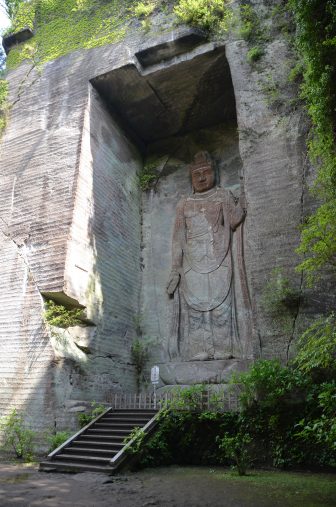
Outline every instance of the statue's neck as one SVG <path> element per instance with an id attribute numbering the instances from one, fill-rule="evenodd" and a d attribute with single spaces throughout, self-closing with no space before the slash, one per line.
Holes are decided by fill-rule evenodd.
<path id="1" fill-rule="evenodd" d="M 200 199 L 204 198 L 204 199 L 216 194 L 217 192 L 217 187 L 212 187 L 212 188 L 206 191 L 202 192 L 194 192 L 193 196 L 192 197 L 196 199 Z"/>

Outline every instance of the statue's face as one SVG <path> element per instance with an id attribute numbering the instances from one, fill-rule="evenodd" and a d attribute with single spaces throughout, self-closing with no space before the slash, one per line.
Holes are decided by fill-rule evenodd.
<path id="1" fill-rule="evenodd" d="M 207 165 L 196 169 L 191 172 L 192 185 L 196 193 L 197 192 L 204 192 L 210 189 L 214 186 L 215 180 L 215 174 L 213 169 L 211 165 Z"/>

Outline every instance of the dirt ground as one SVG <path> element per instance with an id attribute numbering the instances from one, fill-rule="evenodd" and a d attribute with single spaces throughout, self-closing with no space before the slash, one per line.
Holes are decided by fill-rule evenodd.
<path id="1" fill-rule="evenodd" d="M 36 465 L 28 466 L 8 464 L 0 464 L 0 507 L 57 507 L 61 506 L 84 507 L 245 507 L 334 507 L 336 503 L 336 476 L 327 474 L 282 474 L 278 472 L 261 472 L 251 473 L 247 478 L 239 478 L 227 470 L 221 468 L 195 467 L 175 467 L 151 469 L 114 477 L 93 473 L 67 474 L 39 472 Z"/>

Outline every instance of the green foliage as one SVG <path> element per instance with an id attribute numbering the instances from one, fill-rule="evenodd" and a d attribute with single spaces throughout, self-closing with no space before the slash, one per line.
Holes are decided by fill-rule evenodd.
<path id="1" fill-rule="evenodd" d="M 248 41 L 255 41 L 261 38 L 262 34 L 260 26 L 260 22 L 255 10 L 252 5 L 248 4 L 244 4 L 240 6 L 239 17 L 240 15 L 240 20 L 239 35 L 243 38 Z"/>
<path id="2" fill-rule="evenodd" d="M 137 388 L 139 392 L 141 382 L 144 377 L 144 371 L 150 356 L 150 352 L 149 348 L 150 346 L 151 340 L 147 339 L 146 338 L 142 339 L 138 337 L 133 342 L 131 346 L 131 360 L 135 367 Z"/>
<path id="3" fill-rule="evenodd" d="M 4 441 L 2 447 L 6 451 L 14 451 L 16 457 L 28 462 L 32 461 L 34 452 L 34 443 L 35 433 L 31 430 L 25 427 L 24 421 L 22 416 L 18 414 L 16 409 L 13 409 L 8 416 L 2 417 L 0 420 L 0 430 L 3 434 Z"/>
<path id="4" fill-rule="evenodd" d="M 235 376 L 231 382 L 240 388 L 241 412 L 217 412 L 213 410 L 201 410 L 204 385 L 194 386 L 175 393 L 175 399 L 162 411 L 157 432 L 147 440 L 135 434 L 136 440 L 135 452 L 140 456 L 140 466 L 151 466 L 175 464 L 213 465 L 217 464 L 234 464 L 240 474 L 244 474 L 251 464 L 270 465 L 281 468 L 303 466 L 336 466 L 336 426 L 335 337 L 332 335 L 332 345 L 328 346 L 334 326 L 330 318 L 323 323 L 316 324 L 309 333 L 304 334 L 299 343 L 298 360 L 287 366 L 282 366 L 278 360 L 261 360 L 256 362 L 249 371 Z"/>
<path id="5" fill-rule="evenodd" d="M 287 308 L 298 305 L 299 293 L 291 284 L 288 278 L 284 276 L 282 268 L 273 268 L 270 278 L 264 289 L 262 298 L 263 306 L 270 311 L 275 313 L 282 312 Z"/>
<path id="6" fill-rule="evenodd" d="M 149 1 L 145 2 L 138 2 L 132 7 L 131 8 L 131 12 L 137 17 L 146 17 L 150 15 L 154 10 L 156 6 L 155 2 L 153 1 Z"/>
<path id="7" fill-rule="evenodd" d="M 0 137 L 3 132 L 6 126 L 7 121 L 8 107 L 8 83 L 5 79 L 0 79 Z"/>
<path id="8" fill-rule="evenodd" d="M 288 6 L 288 2 L 284 1 L 279 3 L 275 5 L 271 12 L 272 23 L 274 28 L 286 36 L 292 34 L 295 30 L 295 26 L 293 22 L 293 17 L 291 12 Z"/>
<path id="9" fill-rule="evenodd" d="M 131 0 L 122 1 L 117 0 L 61 0 L 30 0 L 21 4 L 12 24 L 11 31 L 16 31 L 26 26 L 34 29 L 35 33 L 34 38 L 11 49 L 7 59 L 7 68 L 13 68 L 20 64 L 24 59 L 32 59 L 36 64 L 41 64 L 82 48 L 86 49 L 116 42 L 124 37 L 130 14 L 128 9 L 131 4 Z"/>
<path id="10" fill-rule="evenodd" d="M 142 169 L 140 173 L 139 178 L 140 186 L 143 191 L 145 191 L 149 190 L 155 185 L 159 178 L 159 174 L 157 171 L 157 167 L 155 163 L 150 163 L 152 164 L 145 164 Z"/>
<path id="11" fill-rule="evenodd" d="M 208 31 L 215 31 L 219 29 L 223 30 L 227 30 L 232 14 L 228 0 L 179 0 L 177 4 L 174 8 L 174 12 L 178 18 L 184 23 L 189 24 Z"/>
<path id="12" fill-rule="evenodd" d="M 204 390 L 205 390 L 205 385 L 201 384 L 199 385 L 195 385 L 188 388 L 178 388 L 178 387 L 173 390 L 173 396 L 171 400 L 168 400 L 167 408 L 171 410 L 186 410 L 193 411 L 198 410 L 202 406 Z"/>
<path id="13" fill-rule="evenodd" d="M 298 83 L 302 81 L 303 73 L 303 65 L 301 61 L 300 61 L 296 63 L 296 64 L 290 71 L 288 77 L 288 81 L 291 83 Z"/>
<path id="14" fill-rule="evenodd" d="M 69 432 L 65 431 L 60 431 L 47 436 L 47 440 L 49 445 L 49 448 L 48 453 L 49 453 L 56 449 L 69 439 L 71 435 Z"/>
<path id="15" fill-rule="evenodd" d="M 183 465 L 187 464 L 200 465 L 230 464 L 230 461 L 218 446 L 217 435 L 231 434 L 237 423 L 238 413 L 195 412 L 186 410 L 177 410 L 171 409 L 165 411 L 158 424 L 158 429 L 148 440 L 144 441 L 139 450 L 140 466 L 155 466 L 175 464 Z"/>
<path id="16" fill-rule="evenodd" d="M 20 6 L 23 2 L 23 0 L 5 0 L 2 2 L 9 19 L 11 20 L 15 19 L 15 17 Z"/>
<path id="17" fill-rule="evenodd" d="M 235 377 L 234 381 L 239 383 L 241 390 L 241 401 L 240 426 L 237 432 L 249 434 L 258 447 L 258 457 L 263 462 L 268 462 L 279 467 L 303 465 L 336 466 L 335 444 L 335 421 L 336 409 L 335 374 L 336 370 L 335 353 L 334 317 L 330 317 L 324 321 L 318 321 L 304 334 L 298 344 L 299 350 L 297 358 L 291 365 L 284 367 L 277 361 L 257 361 L 248 372 Z"/>
<path id="18" fill-rule="evenodd" d="M 50 325 L 62 328 L 66 328 L 82 324 L 83 322 L 83 310 L 78 308 L 72 309 L 68 309 L 62 305 L 58 305 L 51 300 L 45 302 L 46 309 L 43 315 L 44 320 Z"/>
<path id="19" fill-rule="evenodd" d="M 313 189 L 316 196 L 321 200 L 321 205 L 313 215 L 307 220 L 302 229 L 301 242 L 298 252 L 305 258 L 298 268 L 307 274 L 308 280 L 312 283 L 319 275 L 323 267 L 328 266 L 335 267 L 336 263 L 336 152 L 335 142 L 336 122 L 336 91 L 335 87 L 336 75 L 336 35 L 335 0 L 327 0 L 322 3 L 318 0 L 311 0 L 307 2 L 300 0 L 290 0 L 289 4 L 293 12 L 297 28 L 296 46 L 304 67 L 301 89 L 301 96 L 304 100 L 312 122 L 312 126 L 308 148 L 310 159 L 318 168 L 318 175 Z"/>
<path id="20" fill-rule="evenodd" d="M 240 400 L 243 408 L 248 409 L 257 404 L 268 409 L 275 409 L 280 399 L 285 400 L 294 386 L 301 388 L 305 386 L 305 382 L 304 378 L 300 373 L 289 367 L 283 367 L 277 359 L 272 360 L 262 360 L 256 361 L 248 372 L 233 376 L 232 382 L 238 383 L 241 389 Z"/>
<path id="21" fill-rule="evenodd" d="M 12 19 L 11 31 L 16 32 L 26 28 L 34 29 L 35 12 L 37 4 L 37 2 L 31 1 L 25 2 L 27 1 L 18 2 L 17 8 L 14 15 Z"/>
<path id="22" fill-rule="evenodd" d="M 302 335 L 298 343 L 298 353 L 294 361 L 297 368 L 304 373 L 312 374 L 314 372 L 329 371 L 332 375 L 336 374 L 336 322 L 335 315 L 331 313 L 330 317 L 317 319 Z"/>
<path id="23" fill-rule="evenodd" d="M 91 411 L 87 413 L 79 413 L 78 416 L 78 421 L 81 428 L 82 428 L 88 424 L 100 415 L 104 413 L 106 409 L 105 405 L 100 404 L 96 402 L 92 402 L 91 405 Z"/>
<path id="24" fill-rule="evenodd" d="M 303 271 L 306 275 L 308 285 L 312 285 L 317 277 L 318 278 L 321 271 L 325 266 L 336 268 L 336 198 L 325 195 L 326 201 L 321 204 L 314 214 L 309 217 L 302 228 L 301 235 L 301 243 L 296 252 L 306 257 L 297 268 L 298 271 Z M 328 171 L 327 164 L 331 166 L 332 162 L 328 154 L 328 146 L 326 143 L 325 147 L 326 153 L 325 157 L 321 156 L 320 160 L 324 159 L 325 164 L 320 169 L 320 173 L 318 179 L 322 181 Z M 322 187 L 320 192 L 324 193 Z M 330 164 L 326 161 L 329 159 Z M 326 179 L 331 179 L 327 176 Z"/>
<path id="25" fill-rule="evenodd" d="M 226 455 L 234 461 L 239 475 L 242 476 L 246 475 L 247 469 L 251 464 L 251 453 L 250 448 L 252 441 L 251 437 L 246 433 L 237 432 L 233 437 L 229 433 L 225 433 L 223 437 L 218 439 L 219 444 L 219 448 L 223 450 Z"/>
<path id="26" fill-rule="evenodd" d="M 319 390 L 317 394 L 317 404 L 320 411 L 319 416 L 311 419 L 307 417 L 301 420 L 297 425 L 299 430 L 297 436 L 307 442 L 308 446 L 313 441 L 315 445 L 326 446 L 334 452 L 334 461 L 330 464 L 336 466 L 336 382 L 334 381 L 327 383 L 323 383 L 319 386 Z"/>
<path id="27" fill-rule="evenodd" d="M 146 435 L 142 429 L 142 428 L 138 427 L 134 427 L 129 435 L 123 441 L 124 445 L 128 444 L 130 441 L 130 444 L 127 449 L 127 452 L 131 454 L 138 454 L 142 448 L 143 446 Z"/>
<path id="28" fill-rule="evenodd" d="M 257 61 L 262 57 L 264 53 L 263 49 L 258 46 L 254 46 L 248 51 L 247 56 L 249 63 L 252 63 Z"/>

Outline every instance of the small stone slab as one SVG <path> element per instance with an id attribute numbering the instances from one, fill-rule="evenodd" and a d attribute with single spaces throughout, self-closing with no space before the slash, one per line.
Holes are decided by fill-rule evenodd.
<path id="1" fill-rule="evenodd" d="M 20 43 L 24 42 L 29 39 L 33 37 L 34 33 L 33 32 L 30 28 L 27 27 L 17 32 L 4 37 L 2 43 L 6 54 L 8 54 L 11 48 L 17 44 Z"/>
<path id="2" fill-rule="evenodd" d="M 135 55 L 138 60 L 143 67 L 146 67 L 160 63 L 165 60 L 170 59 L 191 50 L 200 44 L 204 43 L 206 39 L 206 35 L 203 31 L 195 29 L 190 29 L 187 33 L 178 36 L 160 44 L 138 51 Z"/>

